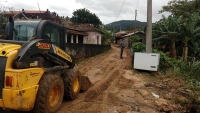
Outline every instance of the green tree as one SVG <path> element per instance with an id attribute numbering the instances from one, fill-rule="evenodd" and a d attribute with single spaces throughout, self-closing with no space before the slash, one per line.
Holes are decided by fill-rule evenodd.
<path id="1" fill-rule="evenodd" d="M 183 61 L 187 61 L 188 53 L 188 42 L 192 40 L 196 40 L 194 39 L 197 38 L 199 35 L 200 37 L 200 26 L 198 24 L 199 18 L 199 16 L 200 18 L 199 13 L 193 13 L 189 18 L 185 20 L 183 24 L 181 26 L 181 33 L 182 37 L 181 40 L 183 43 L 184 44 L 182 58 L 183 56 Z"/>
<path id="2" fill-rule="evenodd" d="M 137 35 L 133 35 L 129 37 L 134 41 L 132 42 L 137 42 L 141 40 L 141 38 Z"/>
<path id="3" fill-rule="evenodd" d="M 129 26 L 126 26 L 126 30 L 131 30 L 131 26 L 127 25 Z"/>
<path id="4" fill-rule="evenodd" d="M 192 58 L 193 56 L 193 60 L 194 62 L 197 56 L 198 58 L 198 55 L 196 54 L 200 53 L 200 46 L 199 42 L 190 41 L 192 42 L 192 46 L 191 47 L 193 51 L 192 50 L 193 55 Z"/>
<path id="5" fill-rule="evenodd" d="M 185 19 L 185 17 L 189 17 L 191 13 L 196 12 L 200 12 L 200 0 L 171 0 L 173 1 L 169 1 L 167 5 L 162 7 L 162 9 L 158 12 L 160 13 L 165 12 L 169 12 L 173 15 L 179 16 L 183 16 Z"/>
<path id="6" fill-rule="evenodd" d="M 175 59 L 177 58 L 176 51 L 176 43 L 179 39 L 180 35 L 181 37 L 180 30 L 180 25 L 182 21 L 182 16 L 178 17 L 174 16 L 170 16 L 167 18 L 163 16 L 162 20 L 159 22 L 153 25 L 153 36 L 154 36 L 158 37 L 153 39 L 155 40 L 166 39 L 170 41 L 171 45 L 172 54 Z"/>
<path id="7" fill-rule="evenodd" d="M 99 28 L 102 23 L 99 18 L 95 13 L 91 13 L 89 10 L 84 8 L 85 9 L 78 9 L 71 14 L 73 14 L 71 18 L 70 19 L 72 22 L 77 23 L 83 23 L 92 24 L 94 27 Z"/>
<path id="8" fill-rule="evenodd" d="M 70 20 L 70 19 L 67 15 L 65 18 L 66 20 Z"/>
<path id="9" fill-rule="evenodd" d="M 103 45 L 106 45 L 111 41 L 112 37 L 112 32 L 108 31 L 110 30 L 105 29 L 101 29 L 102 32 L 103 30 L 104 34 L 102 35 L 102 39 L 101 40 Z"/>

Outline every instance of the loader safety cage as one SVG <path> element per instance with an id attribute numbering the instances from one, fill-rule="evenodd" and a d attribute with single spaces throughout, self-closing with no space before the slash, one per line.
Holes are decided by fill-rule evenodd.
<path id="1" fill-rule="evenodd" d="M 9 42 L 17 44 L 22 44 L 29 40 L 34 36 L 38 37 L 39 39 L 43 39 L 47 40 L 51 42 L 57 46 L 63 49 L 65 49 L 66 45 L 65 44 L 65 38 L 62 37 L 65 37 L 65 30 L 66 30 L 64 26 L 59 25 L 51 21 L 45 20 L 31 20 L 33 21 L 27 20 L 18 20 L 13 23 L 13 34 L 9 40 L 0 40 L 0 42 Z M 9 29 L 9 22 L 6 27 L 6 31 L 8 35 Z"/>

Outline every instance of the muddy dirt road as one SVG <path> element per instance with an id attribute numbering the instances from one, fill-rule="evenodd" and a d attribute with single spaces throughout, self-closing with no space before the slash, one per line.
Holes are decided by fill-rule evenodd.
<path id="1" fill-rule="evenodd" d="M 122 96 L 130 96 L 130 99 L 131 98 L 132 94 L 124 95 L 124 92 L 128 93 L 132 93 L 130 92 L 126 92 L 126 90 L 125 89 L 129 87 L 126 81 L 122 81 L 126 79 L 122 79 L 122 74 L 126 72 L 123 70 L 125 70 L 129 69 L 131 62 L 130 64 L 130 59 L 126 52 L 124 52 L 124 59 L 119 59 L 119 52 L 120 54 L 119 48 L 113 46 L 111 50 L 107 53 L 92 58 L 86 61 L 79 63 L 76 67 L 83 75 L 88 76 L 91 81 L 93 85 L 85 92 L 79 94 L 78 98 L 72 101 L 63 102 L 63 103 L 60 109 L 57 113 L 96 113 L 100 112 L 104 113 L 121 112 L 129 111 L 132 107 L 129 105 L 124 104 L 124 101 L 129 104 L 134 103 L 135 100 L 131 99 L 124 100 L 123 99 Z M 123 88 L 124 90 L 120 89 Z"/>
<path id="2" fill-rule="evenodd" d="M 135 74 L 131 68 L 131 59 L 128 49 L 123 54 L 124 59 L 119 58 L 120 49 L 116 46 L 112 46 L 112 49 L 107 53 L 92 58 L 77 65 L 76 67 L 83 75 L 88 76 L 91 81 L 93 85 L 85 92 L 79 94 L 78 98 L 72 101 L 64 101 L 60 109 L 55 113 L 139 113 L 137 112 L 146 113 L 156 113 L 160 109 L 164 111 L 168 111 L 172 108 L 168 106 L 167 100 L 157 97 L 156 92 L 154 92 L 145 86 L 146 82 L 144 77 L 139 74 Z"/>
<path id="3" fill-rule="evenodd" d="M 127 48 L 123 55 L 124 59 L 119 59 L 120 49 L 116 45 L 112 45 L 112 49 L 108 52 L 81 62 L 76 65 L 75 68 L 80 71 L 83 75 L 88 76 L 91 81 L 93 85 L 86 91 L 79 94 L 77 99 L 70 101 L 63 101 L 63 102 L 60 108 L 56 113 L 184 113 L 188 110 L 179 105 L 186 103 L 191 99 L 186 98 L 188 94 L 192 92 L 185 87 L 185 83 L 180 77 L 172 76 L 171 74 L 168 76 L 150 75 L 153 74 L 148 72 L 134 71 L 131 67 L 131 58 L 129 54 L 129 50 Z M 189 113 L 196 113 L 194 112 L 186 112 Z"/>

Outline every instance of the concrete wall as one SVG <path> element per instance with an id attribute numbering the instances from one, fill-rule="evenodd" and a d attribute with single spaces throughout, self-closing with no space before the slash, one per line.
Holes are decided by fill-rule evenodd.
<path id="1" fill-rule="evenodd" d="M 101 45 L 101 34 L 97 32 L 87 32 L 88 35 L 85 39 L 85 43 L 88 44 L 96 44 Z M 98 37 L 98 38 L 97 39 L 97 37 Z"/>
<path id="2" fill-rule="evenodd" d="M 66 46 L 66 50 L 68 54 L 71 54 L 75 56 L 76 61 L 78 61 L 94 56 L 102 53 L 105 52 L 105 51 L 110 49 L 112 47 L 109 45 L 104 45 L 88 44 L 77 44 L 67 43 Z"/>

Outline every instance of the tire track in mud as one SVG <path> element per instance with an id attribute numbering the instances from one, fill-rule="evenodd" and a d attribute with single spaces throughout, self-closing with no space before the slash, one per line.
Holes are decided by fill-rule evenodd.
<path id="1" fill-rule="evenodd" d="M 118 75 L 119 71 L 119 69 L 122 67 L 116 66 L 116 63 L 112 63 L 114 64 L 110 64 L 108 70 L 107 68 L 105 72 L 104 73 L 104 78 L 101 79 L 103 80 L 98 81 L 95 85 L 95 87 L 91 88 L 91 89 L 85 97 L 84 101 L 88 103 L 84 103 L 86 104 L 84 105 L 79 109 L 83 109 L 87 108 L 87 110 L 85 111 L 80 111 L 83 113 L 91 113 L 98 112 L 102 111 L 100 109 L 101 107 L 99 106 L 102 106 L 107 105 L 103 103 L 103 99 L 102 98 L 104 94 L 104 93 L 111 84 L 111 82 L 115 80 L 119 74 Z"/>
<path id="2" fill-rule="evenodd" d="M 107 54 L 103 56 L 96 57 L 94 60 L 90 61 L 90 64 L 85 67 L 84 65 L 84 70 L 86 75 L 88 73 L 86 72 L 87 70 L 89 74 L 93 72 L 88 71 L 91 70 L 95 68 L 97 68 L 102 71 L 100 72 L 94 72 L 93 75 L 88 75 L 93 84 L 94 85 L 85 92 L 81 93 L 80 93 L 78 98 L 72 101 L 67 101 L 62 104 L 61 109 L 56 113 L 65 113 L 65 111 L 69 112 L 70 113 L 95 113 L 104 111 L 105 106 L 109 104 L 110 99 L 108 99 L 113 97 L 110 97 L 110 91 L 108 91 L 112 88 L 108 88 L 112 85 L 116 85 L 119 78 L 120 78 L 119 73 L 120 70 L 126 68 L 127 64 L 125 59 L 118 59 L 119 49 L 115 47 L 111 47 L 114 48 Z M 124 53 L 124 56 L 126 56 L 126 53 Z M 98 78 L 98 80 L 96 80 L 94 79 Z M 88 62 L 84 63 L 87 64 L 87 63 Z M 78 67 L 81 68 L 81 67 L 82 66 Z"/>
<path id="3" fill-rule="evenodd" d="M 104 92 L 103 91 L 107 89 L 111 84 L 111 82 L 113 82 L 116 78 L 117 75 L 118 77 L 119 69 L 120 69 L 119 66 L 115 67 L 114 66 L 116 65 L 112 65 L 112 67 L 110 67 L 104 72 L 105 74 L 103 80 L 100 81 L 95 85 L 96 86 L 92 88 L 92 92 L 91 90 L 88 95 L 87 95 L 85 99 L 87 101 L 91 101 L 89 100 L 95 99 L 100 95 Z M 110 70 L 111 69 L 113 70 Z"/>
<path id="4" fill-rule="evenodd" d="M 111 56 L 108 55 L 115 53 L 117 50 L 118 52 L 119 54 L 119 49 L 118 51 L 117 48 L 112 46 L 111 50 L 107 53 L 101 54 L 103 55 L 96 56 L 85 61 L 84 61 L 77 65 L 78 66 L 74 68 L 80 71 L 82 75 L 85 75 L 86 71 L 92 69 L 90 68 L 95 68 L 95 67 L 99 68 L 100 65 L 101 67 L 104 63 L 105 65 L 110 63 L 107 62 L 112 62 L 116 61 L 119 57 L 119 55 L 117 54 L 115 54 Z M 111 59 L 108 59 L 109 58 Z"/>
<path id="5" fill-rule="evenodd" d="M 121 62 L 122 65 L 118 65 L 117 69 L 116 67 L 116 73 L 115 78 L 112 82 L 111 80 L 110 83 L 109 87 L 105 90 L 104 90 L 102 103 L 103 107 L 102 105 L 100 109 L 101 110 L 100 112 L 105 113 L 109 113 L 116 112 L 114 113 L 121 112 L 116 108 L 120 108 L 117 106 L 120 106 L 120 102 L 116 100 L 118 100 L 118 98 L 113 94 L 116 93 L 119 91 L 116 86 L 120 85 L 118 84 L 121 78 L 121 72 L 125 69 L 126 69 L 128 65 L 127 65 L 128 63 L 126 59 L 124 63 L 124 61 Z"/>

